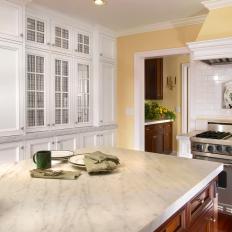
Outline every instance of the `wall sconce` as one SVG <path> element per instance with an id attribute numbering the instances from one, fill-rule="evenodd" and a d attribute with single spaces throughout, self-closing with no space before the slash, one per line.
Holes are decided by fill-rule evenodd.
<path id="1" fill-rule="evenodd" d="M 176 75 L 175 77 L 169 76 L 167 76 L 167 80 L 166 85 L 168 89 L 173 90 L 173 89 L 176 85 Z"/>

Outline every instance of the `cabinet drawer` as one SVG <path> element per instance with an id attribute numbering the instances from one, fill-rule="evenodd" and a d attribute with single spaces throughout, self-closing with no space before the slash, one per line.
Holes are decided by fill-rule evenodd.
<path id="1" fill-rule="evenodd" d="M 158 231 L 159 232 L 181 232 L 185 231 L 185 209 L 182 210 L 169 220 L 166 225 L 162 226 Z M 154 231 L 157 232 L 157 231 L 158 230 Z"/>
<path id="2" fill-rule="evenodd" d="M 190 216 L 189 219 L 190 224 L 194 223 L 195 219 L 196 221 L 208 207 L 213 204 L 213 202 L 211 194 L 211 189 L 209 188 L 207 188 L 190 202 L 189 208 L 189 212 Z"/>

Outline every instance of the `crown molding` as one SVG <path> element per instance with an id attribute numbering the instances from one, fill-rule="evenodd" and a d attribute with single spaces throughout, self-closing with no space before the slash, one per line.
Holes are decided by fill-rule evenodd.
<path id="1" fill-rule="evenodd" d="M 186 26 L 203 23 L 206 17 L 206 15 L 202 15 L 198 16 L 192 17 L 178 19 L 176 20 L 163 22 L 152 24 L 147 25 L 126 30 L 121 31 L 117 33 L 117 37 L 119 37 L 136 34 L 148 32 L 157 31 L 162 30 L 175 28 L 179 27 Z"/>
<path id="2" fill-rule="evenodd" d="M 231 7 L 232 5 L 232 0 L 209 0 L 207 1 L 203 1 L 202 3 L 208 10 L 219 9 L 217 8 Z"/>
<path id="3" fill-rule="evenodd" d="M 227 37 L 229 38 L 216 39 L 212 40 L 208 40 L 196 42 L 187 43 L 187 45 L 191 52 L 191 56 L 193 60 L 204 60 L 208 59 L 227 58 L 232 58 L 232 37 Z"/>
<path id="4" fill-rule="evenodd" d="M 25 5 L 33 1 L 31 0 L 7 0 L 7 1 L 18 4 L 23 5 Z"/>

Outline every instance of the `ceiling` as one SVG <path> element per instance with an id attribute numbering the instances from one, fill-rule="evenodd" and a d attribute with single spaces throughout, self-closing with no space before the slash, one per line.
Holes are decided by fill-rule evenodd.
<path id="1" fill-rule="evenodd" d="M 203 0 L 108 0 L 107 4 L 103 6 L 96 6 L 93 4 L 93 0 L 32 0 L 32 2 L 52 9 L 57 10 L 70 16 L 75 16 L 83 20 L 93 23 L 99 24 L 117 32 L 129 30 L 151 24 L 191 17 L 206 14 L 207 11 L 200 2 Z"/>

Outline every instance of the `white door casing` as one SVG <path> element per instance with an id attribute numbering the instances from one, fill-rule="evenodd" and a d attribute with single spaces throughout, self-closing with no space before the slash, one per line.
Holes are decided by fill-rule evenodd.
<path id="1" fill-rule="evenodd" d="M 189 97 L 190 99 L 189 92 L 189 87 L 190 69 L 190 65 L 189 63 L 187 64 L 182 64 L 182 76 L 181 74 L 182 80 L 182 111 L 181 109 L 182 115 L 182 133 L 185 134 L 189 132 L 189 128 L 188 123 L 189 125 L 189 119 L 188 114 L 189 116 Z"/>
<path id="2" fill-rule="evenodd" d="M 145 84 L 144 77 L 144 62 L 145 58 L 158 57 L 160 57 L 174 55 L 189 54 L 189 50 L 185 47 L 181 47 L 183 48 L 177 48 L 158 50 L 149 51 L 145 52 L 141 52 L 135 53 L 134 58 L 134 113 L 134 148 L 140 150 L 144 150 L 145 143 L 144 138 L 144 124 L 145 120 L 144 115 L 144 88 Z"/>

